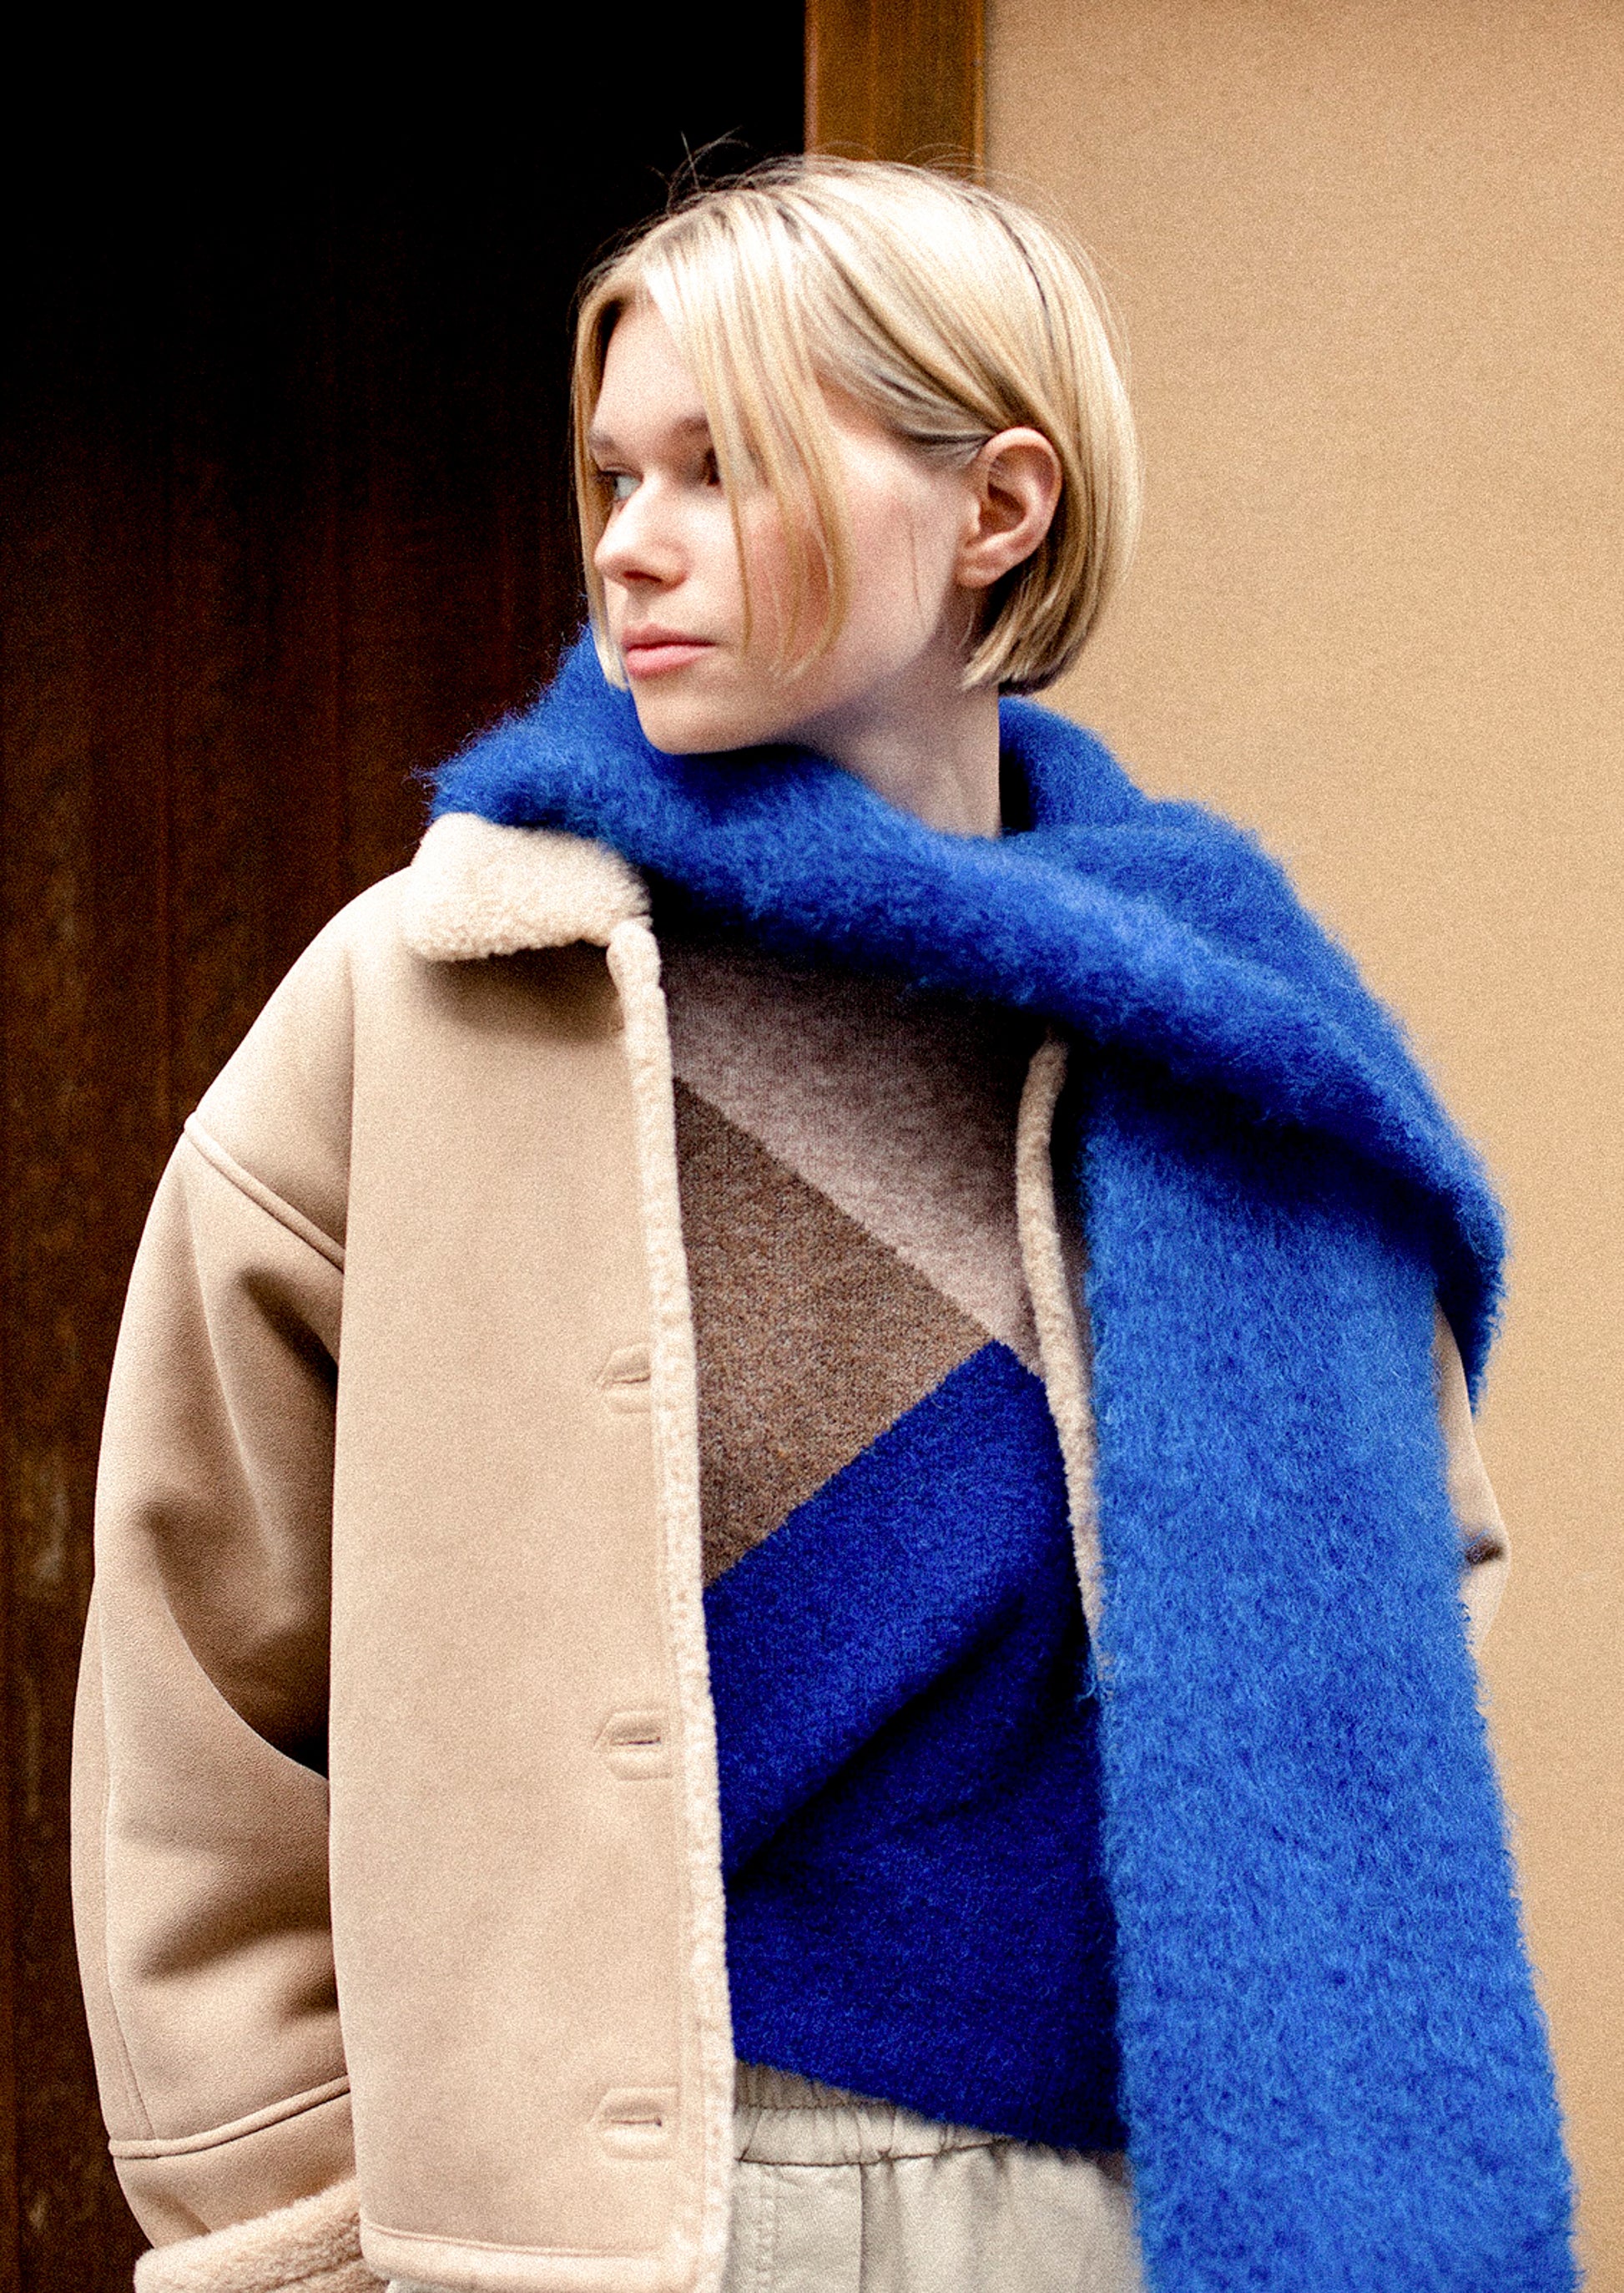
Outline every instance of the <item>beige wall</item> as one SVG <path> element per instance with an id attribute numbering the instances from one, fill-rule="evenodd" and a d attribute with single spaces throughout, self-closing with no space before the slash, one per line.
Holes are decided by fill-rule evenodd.
<path id="1" fill-rule="evenodd" d="M 1148 527 L 1130 589 L 1058 701 L 1105 734 L 1151 788 L 1202 798 L 1259 828 L 1400 1012 L 1503 1186 L 1515 1230 L 1514 1289 L 1481 1437 L 1515 1541 L 1512 1583 L 1484 1655 L 1490 1706 L 1585 2203 L 1591 2293 L 1624 2293 L 1624 5 L 1541 0 L 990 0 L 989 145 L 993 180 L 1058 205 L 1096 252 L 1127 331 L 1149 468 Z"/>

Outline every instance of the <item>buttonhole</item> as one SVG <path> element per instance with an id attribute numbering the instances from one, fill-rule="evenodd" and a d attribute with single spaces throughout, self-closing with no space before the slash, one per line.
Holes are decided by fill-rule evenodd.
<path id="1" fill-rule="evenodd" d="M 646 1412 L 650 1406 L 651 1372 L 650 1349 L 646 1343 L 616 1349 L 606 1360 L 595 1382 L 610 1409 L 626 1412 Z"/>
<path id="2" fill-rule="evenodd" d="M 629 1778 L 651 1778 L 670 1772 L 668 1730 L 664 1713 L 655 1707 L 614 1713 L 603 1723 L 598 1736 L 598 1745 L 614 1772 Z"/>

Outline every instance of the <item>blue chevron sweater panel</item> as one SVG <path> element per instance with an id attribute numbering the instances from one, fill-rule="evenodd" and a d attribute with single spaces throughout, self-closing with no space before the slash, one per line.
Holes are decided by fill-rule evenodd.
<path id="1" fill-rule="evenodd" d="M 738 2052 L 948 2120 L 1079 2149 L 1119 2148 L 1113 1924 L 1101 1864 L 1096 1718 L 1059 1451 L 1041 1382 L 996 1342 L 966 1361 L 709 1588 L 706 1600 L 721 1776 L 730 1981 Z"/>

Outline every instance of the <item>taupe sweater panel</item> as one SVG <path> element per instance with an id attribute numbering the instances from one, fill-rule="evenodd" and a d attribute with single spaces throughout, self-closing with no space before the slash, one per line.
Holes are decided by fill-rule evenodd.
<path id="1" fill-rule="evenodd" d="M 733 936 L 687 928 L 661 937 L 675 1074 L 679 1175 L 699 1357 L 702 1503 L 707 1582 L 751 1548 L 968 1357 L 996 1338 L 1035 1367 L 1036 1341 L 1017 1238 L 1014 1173 L 1016 1108 L 1038 1030 L 1008 1010 L 773 955 Z"/>

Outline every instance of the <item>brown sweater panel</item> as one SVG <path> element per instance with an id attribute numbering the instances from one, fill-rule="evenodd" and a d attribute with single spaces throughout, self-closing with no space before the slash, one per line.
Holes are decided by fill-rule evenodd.
<path id="1" fill-rule="evenodd" d="M 751 1548 L 983 1343 L 987 1333 L 858 1224 L 679 1081 L 676 1094 L 679 1166 L 698 1355 L 705 1576 L 707 1582 Z"/>
<path id="2" fill-rule="evenodd" d="M 990 1340 L 1002 1337 L 1030 1361 L 1030 1317 L 1014 1216 L 1014 1121 L 1032 1030 L 1006 1016 L 862 976 L 784 961 L 738 940 L 685 935 L 662 944 L 674 1049 L 679 1185 L 697 1342 L 706 1582 L 731 1567 Z"/>
<path id="3" fill-rule="evenodd" d="M 1035 1368 L 1037 1347 L 1020 1260 L 1013 1185 L 1015 1114 L 1038 1026 L 1020 1015 L 893 981 L 779 958 L 737 940 L 685 933 L 663 946 L 675 1073 L 691 1088 L 928 1280 L 957 1307 Z"/>

